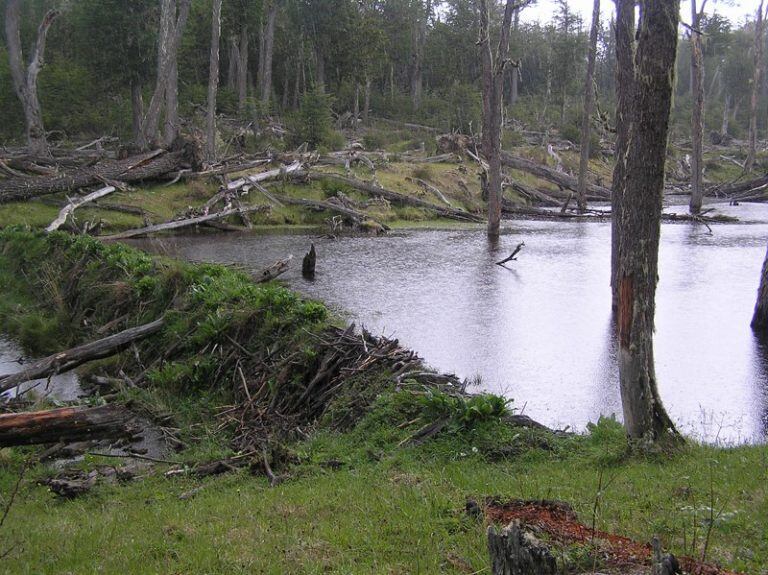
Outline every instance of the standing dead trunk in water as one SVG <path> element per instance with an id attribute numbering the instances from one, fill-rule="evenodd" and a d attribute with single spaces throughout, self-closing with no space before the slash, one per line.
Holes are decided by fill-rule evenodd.
<path id="1" fill-rule="evenodd" d="M 240 33 L 237 72 L 238 111 L 242 116 L 245 112 L 246 106 L 248 79 L 248 49 L 249 39 L 247 25 L 243 22 Z"/>
<path id="2" fill-rule="evenodd" d="M 588 164 L 590 155 L 591 117 L 594 104 L 594 97 L 593 82 L 595 69 L 600 13 L 600 0 L 594 0 L 592 20 L 590 34 L 590 40 L 587 71 L 584 88 L 584 101 L 581 131 L 581 140 L 580 163 L 578 181 L 578 193 L 577 200 L 579 213 L 583 213 L 587 207 L 586 193 Z"/>
<path id="3" fill-rule="evenodd" d="M 212 26 L 209 71 L 209 76 L 207 110 L 206 139 L 206 158 L 208 162 L 214 162 L 216 158 L 216 106 L 219 78 L 219 63 L 221 20 L 222 0 L 213 0 L 212 15 Z"/>
<path id="4" fill-rule="evenodd" d="M 47 33 L 52 23 L 59 14 L 58 10 L 49 10 L 43 18 L 38 28 L 36 42 L 28 65 L 24 70 L 25 66 L 20 34 L 20 0 L 8 0 L 6 4 L 5 17 L 5 31 L 11 76 L 14 90 L 22 105 L 25 117 L 27 145 L 32 154 L 42 156 L 48 156 L 49 152 L 37 90 L 38 75 L 44 64 L 44 55 Z"/>
<path id="5" fill-rule="evenodd" d="M 412 107 L 414 111 L 420 110 L 423 90 L 423 59 L 426 40 L 428 20 L 432 6 L 432 0 L 426 0 L 424 5 L 423 10 L 413 22 L 413 45 L 411 57 L 411 64 L 410 87 Z M 418 0 L 418 10 L 422 11 L 421 0 Z"/>
<path id="6" fill-rule="evenodd" d="M 495 54 L 492 50 L 490 38 L 490 8 L 488 0 L 479 0 L 480 22 L 480 33 L 479 42 L 482 64 L 482 152 L 488 164 L 488 169 L 484 179 L 488 200 L 488 223 L 487 232 L 490 237 L 498 237 L 500 228 L 502 187 L 501 170 L 501 133 L 503 98 L 504 68 L 508 58 L 511 22 L 513 13 L 530 3 L 530 0 L 507 0 L 505 8 L 499 42 Z"/>
<path id="7" fill-rule="evenodd" d="M 701 210 L 704 190 L 702 181 L 703 159 L 704 75 L 701 34 L 700 27 L 707 0 L 702 0 L 700 11 L 697 11 L 696 0 L 691 0 L 691 28 L 690 32 L 691 60 L 691 89 L 693 101 L 691 133 L 692 144 L 691 167 L 691 195 L 689 210 L 691 214 L 698 214 Z"/>
<path id="8" fill-rule="evenodd" d="M 307 279 L 314 279 L 315 275 L 316 261 L 316 252 L 315 247 L 313 242 L 309 251 L 304 257 L 302 264 L 302 276 Z"/>
<path id="9" fill-rule="evenodd" d="M 272 67 L 274 38 L 275 22 L 277 11 L 277 1 L 273 0 L 269 6 L 266 25 L 263 31 L 264 38 L 263 43 L 263 56 L 261 59 L 261 77 L 259 78 L 260 94 L 261 103 L 266 107 L 269 102 L 272 91 Z"/>
<path id="10" fill-rule="evenodd" d="M 169 90 L 174 91 L 170 102 L 173 107 L 177 97 L 177 73 L 175 73 L 178 49 L 190 8 L 190 0 L 179 0 L 178 15 L 176 0 L 161 0 L 161 17 L 158 41 L 158 64 L 156 85 L 145 116 L 143 120 L 140 137 L 137 143 L 143 149 L 148 149 L 158 138 L 159 122 L 164 103 L 169 104 L 167 94 Z M 171 115 L 176 116 L 175 125 L 177 131 L 178 127 L 177 111 L 171 110 Z M 170 133 L 167 121 L 166 128 L 166 140 Z"/>
<path id="11" fill-rule="evenodd" d="M 619 215 L 625 193 L 626 156 L 618 150 L 627 150 L 632 102 L 634 91 L 634 74 L 635 2 L 631 0 L 615 0 L 616 8 L 615 34 L 616 38 L 616 68 L 615 72 L 616 98 L 616 148 L 612 185 L 611 205 L 612 209 L 612 238 L 611 267 L 612 309 L 618 309 L 618 265 L 619 243 Z"/>
<path id="12" fill-rule="evenodd" d="M 753 316 L 751 323 L 751 327 L 756 331 L 764 335 L 768 333 L 768 251 L 766 257 L 763 263 L 756 304 Z"/>
<path id="13" fill-rule="evenodd" d="M 618 324 L 620 384 L 625 427 L 630 438 L 648 444 L 680 438 L 663 405 L 657 389 L 653 350 L 653 338 L 660 230 L 665 163 L 677 44 L 680 0 L 641 0 L 641 18 L 639 22 L 634 70 L 634 91 L 630 109 L 621 111 L 632 120 L 626 149 L 617 149 L 617 156 L 626 158 L 624 178 L 624 194 L 619 215 L 619 291 Z M 632 0 L 620 0 L 617 4 L 632 3 Z"/>
<path id="14" fill-rule="evenodd" d="M 751 171 L 754 167 L 756 159 L 757 145 L 757 111 L 763 64 L 763 29 L 764 25 L 763 8 L 764 1 L 761 0 L 757 11 L 755 25 L 754 56 L 754 67 L 752 87 L 749 128 L 749 143 L 748 154 L 745 163 L 745 167 L 746 171 Z"/>

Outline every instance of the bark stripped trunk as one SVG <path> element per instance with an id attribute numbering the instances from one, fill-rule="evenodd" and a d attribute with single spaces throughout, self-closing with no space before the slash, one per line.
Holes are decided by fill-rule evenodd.
<path id="1" fill-rule="evenodd" d="M 724 105 L 722 122 L 721 129 L 721 134 L 724 140 L 725 140 L 728 135 L 729 127 L 730 110 L 731 98 L 730 94 L 726 92 L 724 100 Z"/>
<path id="2" fill-rule="evenodd" d="M 581 140 L 580 163 L 578 181 L 577 203 L 579 212 L 583 213 L 587 207 L 587 199 L 586 194 L 588 165 L 590 153 L 591 117 L 594 104 L 594 91 L 592 87 L 595 70 L 597 43 L 600 13 L 600 0 L 594 0 L 591 28 L 587 72 L 584 89 L 584 102 L 581 132 Z"/>
<path id="3" fill-rule="evenodd" d="M 275 21 L 277 12 L 277 5 L 276 1 L 272 1 L 268 9 L 266 26 L 264 30 L 263 51 L 263 57 L 261 61 L 261 76 L 259 80 L 261 102 L 265 107 L 269 102 L 272 91 L 272 69 L 274 38 Z"/>
<path id="4" fill-rule="evenodd" d="M 631 119 L 627 149 L 617 149 L 617 154 L 626 157 L 624 180 L 624 195 L 619 215 L 619 291 L 618 324 L 620 384 L 625 427 L 630 438 L 649 444 L 679 436 L 662 404 L 657 388 L 653 351 L 653 337 L 661 214 L 668 127 L 671 106 L 680 0 L 642 0 L 634 71 L 635 87 L 630 110 L 623 110 Z M 617 4 L 633 4 L 632 0 L 620 0 Z"/>
<path id="5" fill-rule="evenodd" d="M 612 210 L 612 246 L 611 267 L 612 309 L 616 310 L 618 306 L 619 215 L 622 207 L 625 189 L 626 155 L 618 151 L 627 150 L 634 88 L 634 55 L 635 21 L 634 2 L 630 0 L 615 0 L 616 8 L 615 34 L 616 40 L 616 99 L 617 103 L 616 114 L 616 125 L 615 164 L 613 173 L 611 202 Z"/>
<path id="6" fill-rule="evenodd" d="M 691 0 L 692 29 L 690 33 L 691 55 L 691 88 L 693 99 L 691 135 L 692 140 L 691 175 L 691 195 L 689 210 L 691 214 L 697 214 L 701 211 L 703 196 L 702 171 L 703 163 L 703 131 L 704 99 L 704 75 L 701 34 L 699 28 L 707 0 L 702 1 L 701 10 L 697 11 L 696 0 Z"/>
<path id="7" fill-rule="evenodd" d="M 164 135 L 164 143 L 165 147 L 169 147 L 176 138 L 179 132 L 178 97 L 178 64 L 176 55 L 174 55 L 167 80 L 166 93 L 166 105 Z"/>
<path id="8" fill-rule="evenodd" d="M 745 169 L 750 172 L 754 167 L 756 158 L 757 146 L 757 110 L 763 63 L 763 25 L 764 21 L 763 14 L 763 0 L 761 0 L 757 12 L 755 26 L 754 55 L 754 68 L 751 99 L 749 130 L 749 145 L 748 154 L 745 163 Z"/>
<path id="9" fill-rule="evenodd" d="M 510 102 L 512 106 L 519 100 L 519 88 L 520 70 L 519 66 L 515 66 L 512 68 L 511 91 Z M 519 30 L 519 22 L 520 10 L 518 7 L 515 11 L 514 16 L 513 28 L 516 37 Z"/>
<path id="10" fill-rule="evenodd" d="M 423 8 L 423 12 L 414 20 L 413 37 L 413 43 L 410 85 L 411 99 L 413 110 L 416 111 L 420 109 L 421 105 L 423 89 L 423 61 L 424 49 L 426 42 L 427 28 L 429 15 L 431 11 L 432 1 L 426 0 Z M 419 4 L 418 8 L 420 12 L 422 7 L 419 0 Z"/>
<path id="11" fill-rule="evenodd" d="M 212 10 L 212 26 L 209 71 L 208 97 L 207 108 L 206 143 L 206 158 L 208 162 L 214 162 L 216 158 L 216 105 L 219 77 L 219 61 L 221 20 L 222 0 L 214 0 Z"/>
<path id="12" fill-rule="evenodd" d="M 752 329 L 762 334 L 768 334 L 768 251 L 763 263 L 756 304 L 751 324 Z"/>
<path id="13" fill-rule="evenodd" d="M 240 33 L 237 69 L 238 114 L 242 115 L 245 113 L 246 107 L 248 79 L 248 47 L 249 39 L 247 25 L 243 22 Z"/>
<path id="14" fill-rule="evenodd" d="M 38 75 L 44 64 L 44 55 L 47 33 L 52 23 L 59 14 L 58 10 L 49 10 L 45 15 L 38 28 L 36 42 L 28 65 L 24 71 L 24 59 L 20 35 L 20 0 L 8 0 L 6 4 L 5 19 L 5 31 L 11 76 L 14 90 L 22 105 L 25 117 L 27 145 L 31 154 L 39 156 L 48 156 L 49 152 L 37 90 Z"/>

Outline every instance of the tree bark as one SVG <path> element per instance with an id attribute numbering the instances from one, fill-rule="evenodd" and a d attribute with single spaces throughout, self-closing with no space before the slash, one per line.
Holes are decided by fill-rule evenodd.
<path id="1" fill-rule="evenodd" d="M 615 72 L 616 98 L 616 126 L 615 163 L 613 172 L 611 201 L 612 211 L 612 236 L 611 269 L 612 309 L 618 309 L 619 227 L 619 218 L 625 193 L 626 156 L 618 151 L 627 149 L 628 144 L 634 89 L 635 11 L 635 2 L 631 0 L 615 0 L 616 8 L 615 34 L 616 40 L 616 68 Z"/>
<path id="2" fill-rule="evenodd" d="M 105 405 L 97 407 L 68 407 L 36 412 L 13 413 L 0 415 L 0 447 L 79 441 L 132 435 L 137 431 L 130 426 L 135 416 L 125 409 L 114 405 Z"/>
<path id="3" fill-rule="evenodd" d="M 27 143 L 30 153 L 37 156 L 48 156 L 49 152 L 37 90 L 38 75 L 44 64 L 44 56 L 47 33 L 52 23 L 59 14 L 58 10 L 49 10 L 43 18 L 38 28 L 36 41 L 30 61 L 25 70 L 25 66 L 20 35 L 20 0 L 8 0 L 6 4 L 5 19 L 5 31 L 12 82 L 17 96 L 21 102 L 25 118 Z"/>
<path id="4" fill-rule="evenodd" d="M 519 90 L 520 70 L 519 66 L 515 66 L 512 68 L 511 91 L 510 101 L 511 105 L 515 105 L 519 98 Z M 520 10 L 518 7 L 514 13 L 513 29 L 516 37 L 519 30 L 519 22 Z"/>
<path id="5" fill-rule="evenodd" d="M 545 544 L 537 539 L 531 531 L 526 530 L 517 522 L 513 522 L 499 531 L 492 525 L 487 529 L 488 547 L 491 563 L 491 575 L 555 575 L 559 572 L 556 559 Z"/>
<path id="6" fill-rule="evenodd" d="M 132 114 L 132 132 L 133 140 L 137 142 L 141 139 L 141 132 L 142 120 L 144 116 L 144 104 L 141 85 L 138 81 L 131 81 L 131 88 Z"/>
<path id="7" fill-rule="evenodd" d="M 237 72 L 238 111 L 239 115 L 244 115 L 246 110 L 247 90 L 248 63 L 249 39 L 247 25 L 243 22 L 240 33 Z"/>
<path id="8" fill-rule="evenodd" d="M 206 158 L 209 163 L 215 162 L 216 158 L 216 106 L 219 78 L 219 63 L 221 20 L 222 0 L 213 0 L 212 13 L 212 25 L 209 71 L 206 135 Z"/>
<path id="9" fill-rule="evenodd" d="M 690 213 L 695 215 L 701 212 L 703 196 L 702 171 L 703 167 L 703 133 L 704 111 L 704 73 L 701 34 L 699 30 L 704 10 L 707 0 L 702 0 L 701 10 L 697 11 L 696 0 L 691 0 L 691 7 L 692 29 L 690 33 L 691 57 L 691 89 L 693 102 L 691 124 L 692 153 L 691 158 L 691 195 L 689 207 Z"/>
<path id="10" fill-rule="evenodd" d="M 578 212 L 583 213 L 587 207 L 587 176 L 590 152 L 591 119 L 594 103 L 594 91 L 592 86 L 594 78 L 600 15 L 600 0 L 594 0 L 592 20 L 590 34 L 590 40 L 587 71 L 584 88 L 584 102 L 581 132 L 581 143 L 577 198 Z"/>
<path id="11" fill-rule="evenodd" d="M 731 98 L 730 94 L 726 91 L 724 98 L 724 105 L 722 122 L 721 129 L 721 134 L 724 141 L 728 135 L 729 127 L 730 110 Z"/>
<path id="12" fill-rule="evenodd" d="M 261 70 L 262 76 L 259 81 L 261 102 L 265 109 L 269 103 L 272 91 L 272 70 L 275 22 L 277 11 L 277 1 L 273 0 L 270 4 L 268 9 L 266 26 L 264 30 L 263 55 Z"/>
<path id="13" fill-rule="evenodd" d="M 759 287 L 758 290 L 757 299 L 751 324 L 752 329 L 763 335 L 768 334 L 768 251 L 763 263 Z"/>
<path id="14" fill-rule="evenodd" d="M 756 159 L 757 145 L 757 112 L 763 64 L 763 26 L 764 22 L 763 11 L 763 0 L 761 0 L 757 11 L 755 25 L 754 54 L 754 67 L 751 98 L 750 103 L 749 138 L 748 154 L 745 163 L 745 167 L 746 171 L 751 171 L 754 167 Z"/>
<path id="15" fill-rule="evenodd" d="M 371 79 L 367 74 L 365 80 L 364 105 L 362 119 L 363 125 L 368 125 L 369 121 L 370 108 L 371 86 Z"/>
<path id="16" fill-rule="evenodd" d="M 27 365 L 19 372 L 0 376 L 0 392 L 6 391 L 24 382 L 51 376 L 69 371 L 87 362 L 113 355 L 132 343 L 156 333 L 165 325 L 165 319 L 161 318 L 147 324 L 127 329 L 116 334 L 69 349 L 54 354 Z"/>
<path id="17" fill-rule="evenodd" d="M 230 46 L 229 53 L 227 75 L 227 87 L 233 91 L 236 91 L 238 86 L 238 75 L 240 55 L 239 54 L 238 40 L 236 36 L 230 36 L 229 41 Z"/>
<path id="18" fill-rule="evenodd" d="M 413 41 L 410 84 L 411 99 L 413 110 L 418 111 L 421 106 L 423 87 L 423 59 L 427 33 L 428 19 L 431 12 L 432 0 L 425 0 L 423 11 L 414 21 L 413 26 Z M 418 10 L 421 11 L 422 7 L 419 0 Z"/>
<path id="19" fill-rule="evenodd" d="M 653 337 L 661 215 L 668 128 L 672 97 L 680 0 L 641 0 L 641 17 L 638 30 L 634 72 L 634 93 L 629 110 L 621 110 L 631 121 L 627 149 L 617 149 L 617 157 L 626 157 L 624 180 L 624 195 L 619 214 L 619 291 L 618 324 L 620 385 L 625 426 L 629 437 L 646 445 L 680 437 L 664 408 L 657 387 L 653 351 Z M 633 4 L 632 0 L 618 0 L 620 4 Z"/>

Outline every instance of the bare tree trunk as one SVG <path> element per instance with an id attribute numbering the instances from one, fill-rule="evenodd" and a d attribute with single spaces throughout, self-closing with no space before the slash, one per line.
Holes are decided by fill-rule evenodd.
<path id="1" fill-rule="evenodd" d="M 423 58 L 427 32 L 428 19 L 431 12 L 432 0 L 425 0 L 424 10 L 414 22 L 412 59 L 410 85 L 412 106 L 414 111 L 420 110 L 423 88 Z"/>
<path id="2" fill-rule="evenodd" d="M 353 105 L 353 128 L 356 132 L 358 125 L 358 121 L 360 114 L 360 98 L 359 100 L 360 92 L 360 85 L 358 81 L 356 81 L 355 84 L 354 100 Z"/>
<path id="3" fill-rule="evenodd" d="M 498 47 L 494 55 L 491 47 L 490 32 L 490 8 L 488 0 L 479 0 L 480 20 L 480 37 L 479 42 L 481 53 L 482 71 L 482 152 L 488 163 L 487 173 L 483 177 L 483 183 L 488 199 L 488 221 L 487 234 L 493 238 L 498 237 L 500 225 L 502 197 L 501 158 L 501 133 L 503 97 L 504 68 L 508 57 L 512 16 L 514 11 L 521 7 L 521 3 L 510 0 L 506 3 Z"/>
<path id="4" fill-rule="evenodd" d="M 5 17 L 5 32 L 13 87 L 22 105 L 25 117 L 27 143 L 30 153 L 40 156 L 48 156 L 49 152 L 37 90 L 38 75 L 44 64 L 44 56 L 47 33 L 52 23 L 59 14 L 58 10 L 49 10 L 43 18 L 38 28 L 36 41 L 30 61 L 25 70 L 25 66 L 20 35 L 20 0 L 8 0 L 6 4 Z"/>
<path id="5" fill-rule="evenodd" d="M 134 141 L 139 141 L 141 137 L 141 131 L 142 121 L 144 114 L 144 105 L 141 86 L 139 82 L 134 80 L 131 84 L 132 116 L 132 133 Z"/>
<path id="6" fill-rule="evenodd" d="M 691 195 L 689 210 L 691 214 L 697 214 L 701 211 L 703 196 L 702 171 L 703 165 L 704 80 L 704 74 L 700 27 L 702 17 L 707 0 L 702 0 L 701 10 L 697 11 L 696 0 L 691 0 L 691 7 L 692 29 L 690 33 L 691 55 L 691 88 L 693 101 L 691 135 L 692 140 L 691 175 Z"/>
<path id="7" fill-rule="evenodd" d="M 592 86 L 594 79 L 600 12 L 600 0 L 594 0 L 592 20 L 590 34 L 590 40 L 587 71 L 584 88 L 584 102 L 581 135 L 580 165 L 579 169 L 577 203 L 579 212 L 583 213 L 587 207 L 586 189 L 587 185 L 587 176 L 590 152 L 591 118 L 594 105 L 594 91 Z"/>
<path id="8" fill-rule="evenodd" d="M 632 122 L 626 149 L 617 149 L 617 156 L 626 157 L 624 193 L 619 215 L 619 290 L 618 323 L 620 384 L 625 427 L 630 438 L 649 444 L 678 437 L 677 431 L 662 404 L 657 387 L 653 351 L 653 336 L 664 172 L 676 53 L 680 0 L 641 0 L 641 18 L 639 24 L 634 72 L 634 96 L 631 101 L 631 109 L 622 111 Z M 617 4 L 633 4 L 633 0 L 619 0 Z"/>
<path id="9" fill-rule="evenodd" d="M 766 257 L 763 263 L 760 282 L 758 291 L 756 304 L 751 324 L 752 329 L 762 334 L 768 334 L 768 251 Z"/>
<path id="10" fill-rule="evenodd" d="M 511 91 L 510 103 L 513 105 L 519 100 L 519 89 L 520 69 L 517 65 L 512 68 Z M 515 33 L 516 37 L 519 30 L 519 22 L 520 8 L 516 8 L 514 14 L 513 29 Z"/>
<path id="11" fill-rule="evenodd" d="M 169 148 L 178 135 L 179 131 L 178 98 L 178 64 L 177 57 L 174 56 L 167 79 L 166 94 L 166 104 L 164 134 L 164 146 Z"/>
<path id="12" fill-rule="evenodd" d="M 206 136 L 206 158 L 208 162 L 214 162 L 216 158 L 216 105 L 219 77 L 219 63 L 221 20 L 222 0 L 213 0 L 212 15 L 212 26 L 209 71 Z"/>
<path id="13" fill-rule="evenodd" d="M 228 40 L 230 45 L 227 78 L 227 87 L 233 91 L 237 90 L 238 84 L 238 75 L 240 55 L 237 37 L 233 36 Z"/>
<path id="14" fill-rule="evenodd" d="M 749 129 L 749 145 L 748 154 L 745 163 L 745 169 L 750 172 L 754 167 L 756 158 L 757 146 L 757 110 L 763 63 L 763 6 L 764 2 L 761 0 L 757 12 L 755 26 L 754 55 L 754 67 L 752 87 Z"/>
<path id="15" fill-rule="evenodd" d="M 724 139 L 728 136 L 729 126 L 729 114 L 730 108 L 731 98 L 730 94 L 726 92 L 724 99 L 724 105 L 722 122 L 721 129 L 721 133 Z"/>
<path id="16" fill-rule="evenodd" d="M 325 60 L 323 52 L 321 47 L 315 45 L 316 67 L 315 85 L 321 92 L 325 92 Z"/>
<path id="17" fill-rule="evenodd" d="M 287 69 L 284 74 L 283 83 L 282 95 L 281 108 L 283 113 L 287 110 L 288 106 L 289 99 L 290 81 Z"/>
<path id="18" fill-rule="evenodd" d="M 612 183 L 611 203 L 612 207 L 612 246 L 611 267 L 612 309 L 616 310 L 618 306 L 619 230 L 619 217 L 625 192 L 626 156 L 618 151 L 627 150 L 634 88 L 634 53 L 635 21 L 634 2 L 630 0 L 615 0 L 616 6 L 615 34 L 616 40 L 616 68 L 615 72 L 616 106 L 616 127 L 615 162 Z"/>
<path id="19" fill-rule="evenodd" d="M 371 81 L 370 76 L 366 75 L 365 83 L 364 102 L 363 114 L 362 118 L 363 124 L 367 126 L 369 121 L 370 108 L 371 86 Z"/>
<path id="20" fill-rule="evenodd" d="M 264 41 L 264 54 L 262 62 L 262 76 L 260 80 L 261 92 L 261 102 L 265 107 L 269 102 L 272 90 L 272 68 L 275 22 L 277 11 L 277 3 L 273 0 L 270 4 L 267 16 L 267 20 L 266 27 L 264 31 L 265 36 Z"/>
<path id="21" fill-rule="evenodd" d="M 244 22 L 241 28 L 239 44 L 239 52 L 237 80 L 238 102 L 238 113 L 242 115 L 245 114 L 246 106 L 248 79 L 248 47 L 249 39 L 247 26 Z"/>

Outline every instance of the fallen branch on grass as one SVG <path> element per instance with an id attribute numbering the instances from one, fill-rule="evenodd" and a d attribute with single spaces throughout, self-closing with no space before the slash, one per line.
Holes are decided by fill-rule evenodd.
<path id="1" fill-rule="evenodd" d="M 66 221 L 69 216 L 78 208 L 85 204 L 106 196 L 116 191 L 117 187 L 109 185 L 101 188 L 82 197 L 71 200 L 69 204 L 62 209 L 57 216 L 46 229 L 46 232 L 51 232 L 60 228 Z"/>

